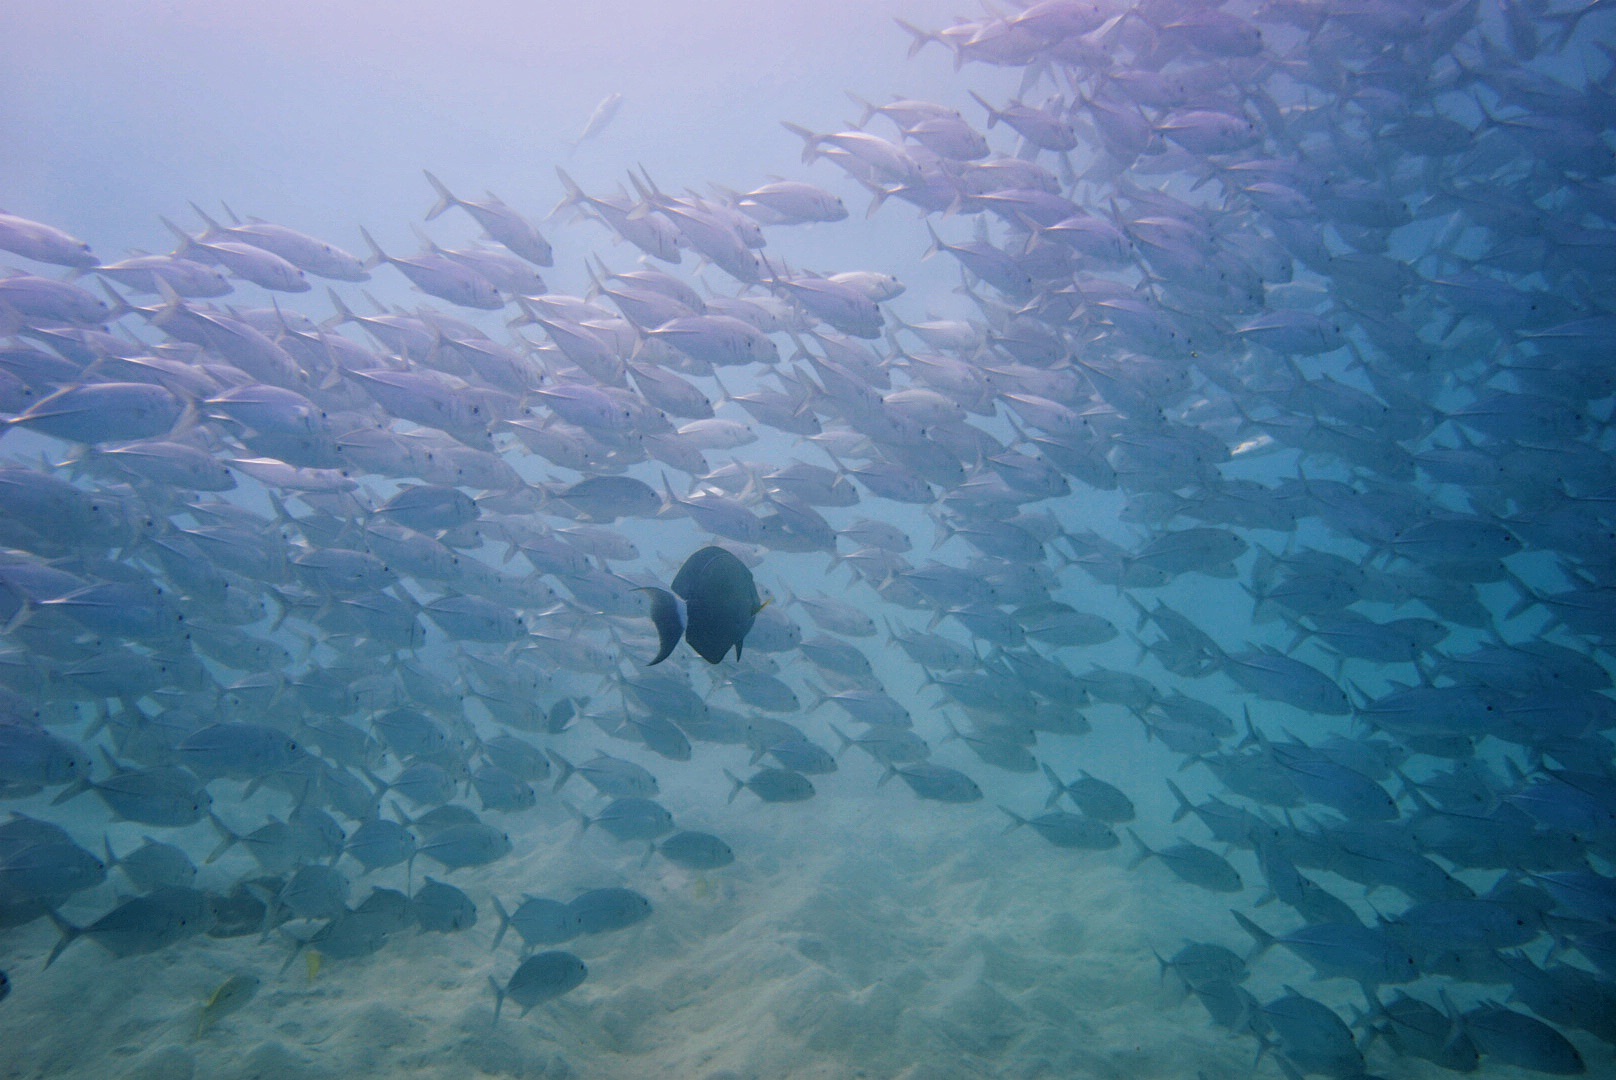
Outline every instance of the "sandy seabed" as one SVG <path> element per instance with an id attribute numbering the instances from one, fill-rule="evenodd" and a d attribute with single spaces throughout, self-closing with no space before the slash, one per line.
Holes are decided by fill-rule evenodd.
<path id="1" fill-rule="evenodd" d="M 0 1010 L 0 1077 L 261 1078 L 387 1077 L 930 1078 L 1223 1078 L 1279 1074 L 1270 1062 L 1253 1069 L 1255 1042 L 1213 1028 L 1200 1004 L 1160 977 L 1151 948 L 1171 952 L 1189 931 L 1242 948 L 1218 899 L 1175 882 L 1158 865 L 1127 871 L 1125 851 L 1073 852 L 1050 848 L 1028 829 L 1004 836 L 990 806 L 941 807 L 874 792 L 835 803 L 835 820 L 816 819 L 801 806 L 729 806 L 724 827 L 742 860 L 718 873 L 690 874 L 659 859 L 639 869 L 639 849 L 593 833 L 577 838 L 558 807 L 516 835 L 517 853 L 485 874 L 452 874 L 480 905 L 478 926 L 454 935 L 403 933 L 370 958 L 326 961 L 312 981 L 301 959 L 279 974 L 290 947 L 284 939 L 194 940 L 152 955 L 116 960 L 90 941 L 74 944 L 46 974 L 36 973 L 54 933 L 44 922 L 12 933 L 10 966 L 28 976 Z M 653 899 L 653 917 L 630 930 L 572 942 L 591 970 L 581 989 L 524 1015 L 510 1002 L 496 1025 L 488 976 L 507 979 L 519 956 L 515 932 L 492 953 L 494 893 L 506 903 L 557 879 L 590 885 L 629 882 Z M 1286 980 L 1347 1012 L 1357 990 L 1340 980 L 1313 983 L 1289 958 L 1271 954 L 1251 981 L 1260 998 Z M 230 973 L 255 972 L 265 981 L 256 998 L 196 1037 L 200 1004 Z M 1446 1075 L 1423 1062 L 1395 1059 L 1372 1050 L 1370 1071 L 1390 1078 Z M 1609 1051 L 1579 1037 L 1592 1076 L 1613 1075 Z M 1517 1076 L 1517 1070 L 1487 1067 L 1483 1075 Z M 384 870 L 374 883 L 398 886 Z"/>

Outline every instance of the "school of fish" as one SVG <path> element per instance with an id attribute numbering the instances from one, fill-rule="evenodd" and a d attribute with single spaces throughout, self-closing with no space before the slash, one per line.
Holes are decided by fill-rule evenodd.
<path id="1" fill-rule="evenodd" d="M 48 224 L 0 212 L 0 246 L 19 268 L 0 282 L 0 783 L 0 999 L 21 997 L 69 947 L 128 958 L 208 937 L 261 935 L 283 963 L 373 955 L 402 933 L 495 928 L 491 1016 L 507 1024 L 591 978 L 568 942 L 657 919 L 629 860 L 622 885 L 477 901 L 476 871 L 514 854 L 504 823 L 557 801 L 643 857 L 713 874 L 749 853 L 674 821 L 653 772 L 722 760 L 737 799 L 813 805 L 828 784 L 882 784 L 882 797 L 981 805 L 937 811 L 1007 816 L 1033 859 L 1123 859 L 1202 898 L 1219 940 L 1160 943 L 1162 969 L 1286 1076 L 1366 1077 L 1414 1057 L 1462 1073 L 1492 1064 L 1574 1075 L 1591 1045 L 1616 1043 L 1616 709 L 1608 648 L 1616 638 L 1616 363 L 1616 64 L 1606 0 L 1039 1 L 1019 10 L 904 30 L 916 51 L 947 50 L 973 106 L 864 101 L 857 127 L 781 118 L 802 143 L 801 177 L 677 194 L 636 165 L 617 192 L 586 192 L 563 170 L 554 214 L 463 196 L 429 172 L 430 221 L 465 214 L 486 242 L 388 252 L 357 228 L 358 255 L 284 225 L 198 209 L 170 252 L 117 259 Z M 852 230 L 867 213 L 913 217 L 914 248 L 885 265 L 806 270 L 790 261 L 793 229 Z M 1162 743 L 1183 762 L 1180 776 L 1057 771 L 1102 722 Z M 1274 949 L 1362 990 L 1362 1008 L 1346 1015 L 1299 988 L 1250 990 Z M 942 318 L 901 280 L 921 254 L 955 260 L 968 318 Z M 555 228 L 601 240 L 584 297 L 549 291 Z M 234 976 L 203 1008 L 198 1037 L 251 1003 L 275 966 Z M 391 274 L 423 294 L 409 310 L 370 303 L 364 282 Z M 60 935 L 49 955 L 24 965 L 7 942 L 40 920 Z M 1179 809 L 1170 820 L 1137 820 L 1133 798 L 1168 787 Z M 1013 100 L 972 88 L 983 65 L 1021 74 Z M 1103 667 L 1084 655 L 1127 634 L 1134 663 Z M 898 646 L 922 696 L 893 683 L 886 645 Z M 1121 508 L 1100 530 L 1084 509 L 1099 499 Z M 146 838 L 115 851 L 113 824 Z M 614 94 L 578 141 L 611 120 Z"/>

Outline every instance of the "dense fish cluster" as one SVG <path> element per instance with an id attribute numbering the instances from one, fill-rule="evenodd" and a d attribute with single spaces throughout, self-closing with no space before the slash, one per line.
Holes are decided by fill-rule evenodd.
<path id="1" fill-rule="evenodd" d="M 116 260 L 46 223 L 0 214 L 0 247 L 26 263 L 0 290 L 0 913 L 0 998 L 24 996 L 68 948 L 122 958 L 233 935 L 263 938 L 263 970 L 235 975 L 204 1005 L 199 1036 L 300 956 L 338 961 L 377 953 L 407 932 L 484 932 L 500 950 L 475 973 L 502 1025 L 594 979 L 577 942 L 657 919 L 642 878 L 653 861 L 712 875 L 748 853 L 674 818 L 656 776 L 721 762 L 733 807 L 794 802 L 806 835 L 830 784 L 1008 816 L 1017 858 L 1131 860 L 1150 889 L 1172 878 L 1209 911 L 1207 941 L 1159 941 L 1161 969 L 1287 1077 L 1393 1075 L 1414 1059 L 1459 1072 L 1497 1064 L 1568 1075 L 1616 1041 L 1616 712 L 1607 648 L 1616 637 L 1616 472 L 1609 433 L 1616 333 L 1616 71 L 1609 46 L 1588 47 L 1601 0 L 1271 0 L 1255 7 L 1170 0 L 1041 0 L 1019 11 L 906 30 L 915 51 L 950 51 L 972 106 L 873 100 L 847 129 L 787 118 L 802 144 L 803 178 L 675 194 L 638 166 L 617 192 L 588 192 L 558 169 L 564 199 L 550 219 L 428 180 L 439 216 L 478 227 L 476 244 L 349 252 L 284 225 L 199 210 L 172 252 Z M 793 228 L 854 229 L 869 214 L 918 214 L 913 252 L 958 262 L 959 291 L 937 298 L 904 293 L 904 264 L 804 269 L 789 257 Z M 478 874 L 526 854 L 510 837 L 545 813 L 542 844 L 603 832 L 623 847 L 620 882 L 538 881 L 526 896 L 489 895 Z M 1068 767 L 1100 724 L 1169 748 L 1179 775 Z M 554 229 L 612 241 L 586 266 L 554 268 Z M 409 310 L 371 302 L 364 283 L 396 274 L 424 296 Z M 971 88 L 980 64 L 1021 73 L 1012 99 Z M 1306 962 L 1319 986 L 1268 979 L 1280 951 Z M 17 952 L 36 923 L 57 932 L 44 956 Z M 583 296 L 550 291 L 557 273 L 589 282 Z M 1168 789 L 1171 820 L 1135 811 Z"/>

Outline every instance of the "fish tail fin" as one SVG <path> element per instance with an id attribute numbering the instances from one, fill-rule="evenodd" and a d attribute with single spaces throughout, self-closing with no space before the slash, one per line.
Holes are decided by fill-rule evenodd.
<path id="1" fill-rule="evenodd" d="M 1046 799 L 1045 810 L 1055 806 L 1061 796 L 1067 792 L 1067 786 L 1047 763 L 1040 762 L 1041 768 L 1051 787 L 1050 793 Z"/>
<path id="2" fill-rule="evenodd" d="M 437 177 L 429 171 L 423 169 L 423 174 L 438 196 L 437 202 L 429 209 L 425 217 L 427 221 L 433 220 L 460 202 Z"/>
<path id="3" fill-rule="evenodd" d="M 807 129 L 787 121 L 781 121 L 782 126 L 792 133 L 803 139 L 805 144 L 801 157 L 803 164 L 811 164 L 819 157 L 819 147 L 822 137 Z"/>
<path id="4" fill-rule="evenodd" d="M 894 777 L 898 775 L 898 771 L 896 765 L 890 762 L 885 762 L 885 769 L 881 776 L 877 782 L 877 787 L 883 786 L 887 783 Z"/>
<path id="5" fill-rule="evenodd" d="M 641 218 L 652 212 L 652 194 L 636 174 L 631 170 L 628 175 L 631 184 L 640 201 L 639 205 L 628 216 L 632 219 Z"/>
<path id="6" fill-rule="evenodd" d="M 547 752 L 553 763 L 558 766 L 559 773 L 552 787 L 552 792 L 559 792 L 571 776 L 575 774 L 577 768 L 556 750 L 550 748 Z"/>
<path id="7" fill-rule="evenodd" d="M 854 126 L 862 130 L 881 109 L 867 100 L 850 91 L 844 91 L 847 97 L 853 101 L 862 111 L 860 118 Z"/>
<path id="8" fill-rule="evenodd" d="M 410 227 L 422 248 L 436 254 L 443 254 L 443 249 L 422 230 L 419 226 L 412 222 Z"/>
<path id="9" fill-rule="evenodd" d="M 240 841 L 241 837 L 236 834 L 213 812 L 209 811 L 207 815 L 209 820 L 221 837 L 220 841 L 205 859 L 205 864 L 212 864 L 230 848 Z"/>
<path id="10" fill-rule="evenodd" d="M 840 743 L 838 748 L 834 756 L 838 757 L 854 744 L 854 740 L 848 736 L 833 724 L 830 727 Z"/>
<path id="11" fill-rule="evenodd" d="M 931 244 L 920 258 L 924 261 L 934 256 L 945 247 L 944 242 L 932 227 L 928 219 L 925 223 L 928 234 L 931 239 Z"/>
<path id="12" fill-rule="evenodd" d="M 972 89 L 970 95 L 987 113 L 987 129 L 992 130 L 1002 117 L 1002 113 L 996 109 Z"/>
<path id="13" fill-rule="evenodd" d="M 659 517 L 666 513 L 670 513 L 680 504 L 680 500 L 671 487 L 671 482 L 665 470 L 661 474 L 663 483 L 664 495 L 663 502 L 656 515 Z"/>
<path id="14" fill-rule="evenodd" d="M 718 378 L 716 369 L 709 378 L 718 386 L 720 394 L 719 400 L 713 403 L 715 408 L 734 400 L 728 389 Z"/>
<path id="15" fill-rule="evenodd" d="M 1151 951 L 1159 966 L 1159 986 L 1164 984 L 1166 975 L 1172 966 L 1169 961 L 1162 957 L 1160 953 L 1153 947 Z"/>
<path id="16" fill-rule="evenodd" d="M 1275 943 L 1276 938 L 1239 911 L 1231 908 L 1231 913 L 1239 924 L 1254 940 L 1254 948 L 1245 959 L 1248 964 L 1254 961 L 1270 948 Z"/>
<path id="17" fill-rule="evenodd" d="M 1239 748 L 1256 745 L 1265 752 L 1271 752 L 1271 743 L 1263 733 L 1256 728 L 1250 714 L 1249 705 L 1243 705 L 1243 715 L 1248 734 L 1246 738 L 1241 741 Z"/>
<path id="18" fill-rule="evenodd" d="M 192 200 L 189 204 L 196 213 L 204 222 L 206 229 L 204 233 L 204 238 L 211 238 L 224 234 L 228 231 L 209 215 Z"/>
<path id="19" fill-rule="evenodd" d="M 497 949 L 511 924 L 510 915 L 505 909 L 497 896 L 492 900 L 499 923 L 491 947 L 491 951 Z"/>
<path id="20" fill-rule="evenodd" d="M 493 1022 L 497 1024 L 506 994 L 505 990 L 496 982 L 492 976 L 488 977 L 489 984 L 496 997 L 496 1006 L 494 1012 Z"/>
<path id="21" fill-rule="evenodd" d="M 1028 819 L 1017 814 L 1001 804 L 998 808 L 1011 818 L 1011 824 L 1004 829 L 1001 835 L 1007 834 L 1016 830 L 1023 826 L 1028 824 Z"/>
<path id="22" fill-rule="evenodd" d="M 258 883 L 248 883 L 245 888 L 257 899 L 261 902 L 265 909 L 263 920 L 261 924 L 259 943 L 262 944 L 268 940 L 278 912 L 278 899 L 276 895 Z"/>
<path id="23" fill-rule="evenodd" d="M 389 783 L 378 776 L 364 764 L 359 764 L 358 770 L 374 789 L 374 795 L 378 801 L 390 788 Z M 400 804 L 395 801 L 394 806 L 395 811 L 405 825 L 414 824 L 405 814 Z"/>
<path id="24" fill-rule="evenodd" d="M 830 699 L 829 693 L 822 686 L 805 682 L 805 685 L 815 698 L 807 707 L 810 712 L 816 711 Z"/>
<path id="25" fill-rule="evenodd" d="M 649 199 L 654 202 L 665 205 L 670 200 L 659 188 L 651 177 L 642 161 L 639 165 L 640 173 L 649 189 Z M 631 180 L 633 175 L 631 171 Z"/>
<path id="26" fill-rule="evenodd" d="M 71 785 L 64 787 L 52 800 L 50 805 L 54 806 L 64 803 L 85 792 L 92 789 L 94 785 L 88 778 L 84 778 Z M 12 625 L 22 622 L 22 611 L 20 610 L 18 616 L 13 618 Z M 13 626 L 9 626 L 5 629 L 10 630 Z"/>
<path id="27" fill-rule="evenodd" d="M 585 262 L 586 272 L 590 284 L 585 296 L 585 300 L 594 300 L 604 292 L 604 285 L 601 278 L 586 258 Z M 607 272 L 603 262 L 601 266 L 602 271 Z M 636 353 L 640 350 L 636 346 Z"/>
<path id="28" fill-rule="evenodd" d="M 1428 812 L 1434 809 L 1430 801 L 1416 782 L 1411 779 L 1400 769 L 1393 769 L 1394 774 L 1400 782 L 1404 796 L 1414 803 L 1419 810 Z"/>
<path id="29" fill-rule="evenodd" d="M 64 919 L 53 908 L 46 911 L 49 917 L 58 929 L 60 936 L 44 963 L 43 968 L 48 969 L 55 961 L 63 951 L 83 934 L 83 929 L 75 926 Z"/>
<path id="30" fill-rule="evenodd" d="M 364 269 L 369 270 L 389 261 L 386 255 L 365 227 L 360 227 L 360 232 L 367 245 L 371 250 L 372 255 L 363 261 L 362 265 Z"/>
<path id="31" fill-rule="evenodd" d="M 1138 850 L 1137 853 L 1127 866 L 1129 870 L 1135 869 L 1145 861 L 1156 853 L 1141 840 L 1133 828 L 1126 829 L 1129 836 Z"/>
<path id="32" fill-rule="evenodd" d="M 1170 780 L 1166 780 L 1167 785 L 1177 801 L 1178 805 L 1171 818 L 1171 823 L 1176 823 L 1192 812 L 1195 808 L 1179 787 Z"/>
<path id="33" fill-rule="evenodd" d="M 186 258 L 194 258 L 194 250 L 202 246 L 197 239 L 166 217 L 160 216 L 160 221 L 175 235 L 178 245 L 174 252 L 175 257 Z M 162 285 L 167 284 L 165 279 L 158 275 L 154 275 L 157 284 Z M 206 261 L 204 258 L 195 261 Z"/>
<path id="34" fill-rule="evenodd" d="M 1535 604 L 1541 603 L 1542 598 L 1540 594 L 1529 585 L 1506 565 L 1503 570 L 1506 579 L 1509 583 L 1520 595 L 1518 600 L 1506 614 L 1505 619 L 1512 619 L 1528 610 Z"/>
<path id="35" fill-rule="evenodd" d="M 727 803 L 732 803 L 739 793 L 745 786 L 745 782 L 725 768 L 723 771 L 725 776 L 730 780 L 732 787 L 728 796 Z"/>
<path id="36" fill-rule="evenodd" d="M 901 186 L 895 186 L 890 188 L 879 185 L 867 184 L 872 193 L 871 201 L 865 213 L 866 220 L 872 218 L 890 196 L 906 189 Z"/>
<path id="37" fill-rule="evenodd" d="M 278 973 L 282 975 L 288 970 L 307 944 L 307 942 L 297 938 L 283 929 L 283 933 L 293 941 L 293 949 L 288 955 Z"/>
<path id="38" fill-rule="evenodd" d="M 920 29 L 902 19 L 895 18 L 894 22 L 912 38 L 907 51 L 907 58 L 913 58 L 928 44 L 941 41 L 934 33 Z"/>
<path id="39" fill-rule="evenodd" d="M 329 330 L 356 320 L 356 316 L 334 289 L 328 287 L 328 296 L 335 310 L 335 314 L 321 324 L 322 329 Z"/>
<path id="40" fill-rule="evenodd" d="M 1459 1044 L 1460 1039 L 1467 1035 L 1463 1014 L 1457 1009 L 1445 988 L 1439 987 L 1438 993 L 1442 1006 L 1442 1011 L 1449 1020 L 1450 1028 L 1443 1045 L 1443 1052 L 1450 1051 Z"/>
<path id="41" fill-rule="evenodd" d="M 565 209 L 581 209 L 590 204 L 589 198 L 570 175 L 558 165 L 555 170 L 566 192 L 562 199 L 552 211 L 547 215 L 546 220 L 553 219 Z"/>

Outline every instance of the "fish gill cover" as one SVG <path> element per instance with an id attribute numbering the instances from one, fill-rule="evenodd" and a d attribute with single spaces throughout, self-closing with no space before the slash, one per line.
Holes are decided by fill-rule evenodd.
<path id="1" fill-rule="evenodd" d="M 1616 73 L 1604 0 L 1045 1 L 963 14 L 932 4 L 509 7 L 308 10 L 271 24 L 213 7 L 30 10 L 8 30 L 0 207 L 0 608 L 0 1076 L 1422 1076 L 1616 1071 L 1616 782 L 1609 646 L 1616 634 L 1612 448 Z M 649 598 L 703 547 L 727 551 L 715 636 L 660 663 Z"/>

